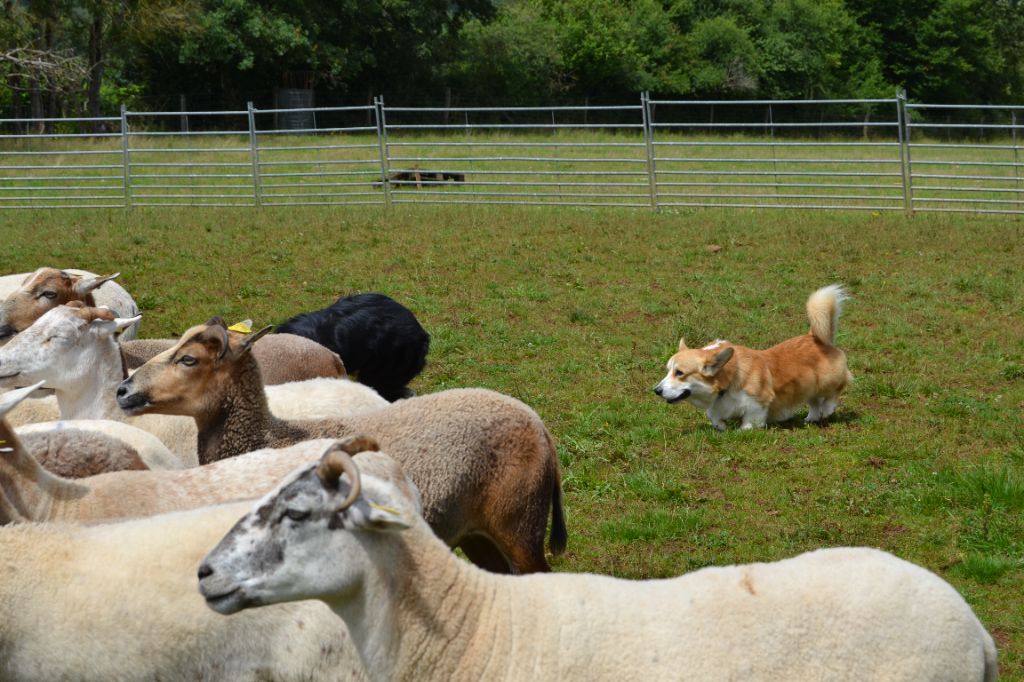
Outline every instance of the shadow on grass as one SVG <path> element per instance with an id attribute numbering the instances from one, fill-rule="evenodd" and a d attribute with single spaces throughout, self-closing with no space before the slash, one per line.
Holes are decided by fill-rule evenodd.
<path id="1" fill-rule="evenodd" d="M 846 424 L 854 424 L 862 421 L 862 416 L 859 411 L 850 409 L 840 409 L 823 422 L 813 423 L 806 423 L 803 416 L 797 416 L 783 422 L 780 422 L 769 425 L 769 428 L 777 428 L 787 430 L 791 430 L 805 428 L 816 428 L 826 429 L 833 425 Z"/>
<path id="2" fill-rule="evenodd" d="M 826 429 L 833 425 L 848 424 L 856 424 L 862 421 L 863 416 L 859 411 L 852 409 L 842 409 L 835 413 L 823 422 L 813 423 L 806 423 L 802 415 L 795 416 L 785 421 L 771 423 L 767 425 L 766 430 L 784 430 L 788 431 L 813 428 Z M 727 431 L 740 431 L 739 420 L 729 420 Z M 710 422 L 706 423 L 691 431 L 696 432 L 703 430 L 715 431 Z"/>

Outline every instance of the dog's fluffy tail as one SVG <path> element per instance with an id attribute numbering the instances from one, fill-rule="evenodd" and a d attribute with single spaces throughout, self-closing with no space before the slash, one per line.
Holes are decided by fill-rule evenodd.
<path id="1" fill-rule="evenodd" d="M 838 283 L 820 289 L 811 294 L 807 302 L 807 310 L 811 334 L 822 343 L 833 345 L 843 302 L 849 297 L 846 292 Z"/>

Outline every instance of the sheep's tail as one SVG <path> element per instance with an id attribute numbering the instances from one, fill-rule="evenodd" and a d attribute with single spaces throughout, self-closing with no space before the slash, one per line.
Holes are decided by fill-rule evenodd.
<path id="1" fill-rule="evenodd" d="M 557 452 L 549 432 L 544 427 L 544 434 L 548 447 L 552 486 L 552 522 L 549 541 L 549 547 L 552 554 L 557 555 L 563 553 L 566 547 L 568 536 L 565 521 L 562 500 L 561 474 Z"/>
<path id="2" fill-rule="evenodd" d="M 810 333 L 820 342 L 829 345 L 833 345 L 843 302 L 849 297 L 846 292 L 838 283 L 820 289 L 811 294 L 807 302 L 807 312 L 810 325 Z"/>

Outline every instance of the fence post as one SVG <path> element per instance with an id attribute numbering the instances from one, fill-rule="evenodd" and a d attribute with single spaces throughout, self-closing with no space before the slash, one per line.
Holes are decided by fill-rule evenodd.
<path id="1" fill-rule="evenodd" d="M 1011 108 L 1011 144 L 1013 148 L 1013 156 L 1016 193 L 1017 202 L 1016 206 L 1018 210 L 1021 208 L 1021 190 L 1020 181 L 1021 183 L 1020 169 L 1019 148 L 1017 140 L 1017 125 L 1016 110 Z"/>
<path id="2" fill-rule="evenodd" d="M 768 114 L 770 138 L 770 146 L 772 154 L 773 176 L 773 193 L 777 201 L 779 200 L 779 180 L 777 164 L 777 154 L 774 136 L 774 123 L 773 108 L 771 103 L 768 103 Z"/>
<path id="3" fill-rule="evenodd" d="M 913 216 L 912 170 L 910 156 L 910 128 L 907 117 L 906 104 L 906 91 L 898 88 L 896 93 L 897 105 L 897 127 L 903 189 L 905 215 Z"/>
<path id="4" fill-rule="evenodd" d="M 385 207 L 390 208 L 391 202 L 389 176 L 389 166 L 387 142 L 387 135 L 383 96 L 381 95 L 374 98 L 374 104 L 376 115 L 376 119 L 381 175 L 381 187 L 384 194 Z"/>
<path id="5" fill-rule="evenodd" d="M 650 101 L 649 92 L 645 91 L 641 93 L 642 117 L 645 142 L 646 156 L 650 201 L 651 207 L 656 210 L 658 209 L 658 201 L 653 138 L 652 113 L 650 109 Z"/>
<path id="6" fill-rule="evenodd" d="M 249 131 L 254 198 L 255 206 L 262 207 L 261 184 L 259 173 L 259 158 L 255 122 L 255 111 L 251 101 L 247 103 L 247 111 Z"/>
<path id="7" fill-rule="evenodd" d="M 130 181 L 131 181 L 130 164 L 130 149 L 128 133 L 128 122 L 126 105 L 122 103 L 120 111 L 121 115 L 122 158 L 123 170 L 123 184 L 124 208 L 130 208 L 131 204 Z"/>

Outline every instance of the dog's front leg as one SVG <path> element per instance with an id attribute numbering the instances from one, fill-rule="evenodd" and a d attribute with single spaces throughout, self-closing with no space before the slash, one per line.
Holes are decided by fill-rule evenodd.
<path id="1" fill-rule="evenodd" d="M 719 431 L 726 431 L 726 422 L 722 417 L 714 413 L 713 408 L 709 408 L 706 412 L 706 414 L 715 429 Z"/>
<path id="2" fill-rule="evenodd" d="M 766 426 L 768 409 L 748 409 L 742 417 L 741 430 L 751 430 L 755 428 L 763 428 Z"/>

